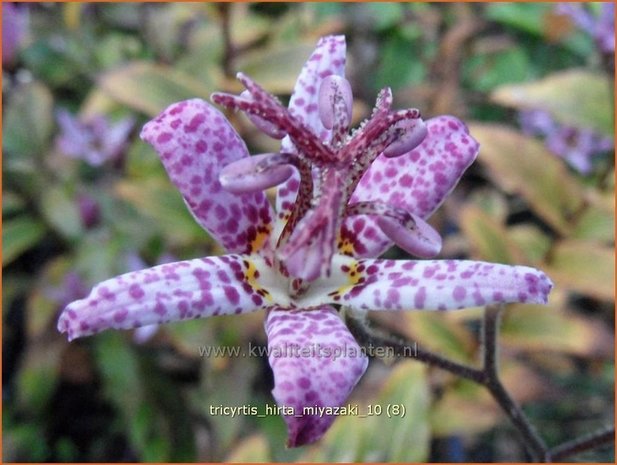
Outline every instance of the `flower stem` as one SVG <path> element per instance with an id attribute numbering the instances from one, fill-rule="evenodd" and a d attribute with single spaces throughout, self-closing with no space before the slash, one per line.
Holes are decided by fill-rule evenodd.
<path id="1" fill-rule="evenodd" d="M 483 349 L 483 368 L 479 369 L 455 362 L 428 351 L 421 349 L 405 340 L 384 333 L 378 329 L 368 327 L 366 323 L 351 312 L 344 312 L 349 330 L 361 344 L 392 348 L 398 356 L 412 358 L 447 371 L 451 373 L 485 386 L 508 417 L 521 436 L 524 445 L 534 462 L 549 462 L 565 458 L 583 451 L 590 450 L 614 440 L 615 431 L 613 427 L 565 443 L 550 450 L 548 448 L 521 408 L 504 387 L 499 377 L 498 360 L 498 338 L 500 319 L 503 309 L 503 305 L 486 306 L 483 320 L 482 335 Z"/>
<path id="2" fill-rule="evenodd" d="M 564 458 L 608 444 L 615 441 L 615 428 L 613 426 L 609 428 L 600 430 L 583 437 L 572 440 L 562 444 L 550 450 L 549 454 L 551 461 L 562 461 Z"/>
<path id="3" fill-rule="evenodd" d="M 500 318 L 503 309 L 502 305 L 486 306 L 484 316 L 482 333 L 484 352 L 483 374 L 484 378 L 482 384 L 490 391 L 494 398 L 522 436 L 526 448 L 535 461 L 548 461 L 548 451 L 547 447 L 520 407 L 507 391 L 499 378 L 498 371 L 498 338 Z"/>

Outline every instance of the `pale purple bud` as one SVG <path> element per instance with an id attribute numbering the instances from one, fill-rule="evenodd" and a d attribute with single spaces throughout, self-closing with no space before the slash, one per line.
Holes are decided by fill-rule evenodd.
<path id="1" fill-rule="evenodd" d="M 253 124 L 260 130 L 271 137 L 278 140 L 283 139 L 287 134 L 286 132 L 272 123 L 261 117 L 257 115 L 253 114 L 247 112 L 246 115 Z M 240 94 L 240 97 L 244 99 L 249 101 L 253 101 L 253 98 L 251 94 L 247 89 Z"/>
<path id="2" fill-rule="evenodd" d="M 243 158 L 224 167 L 219 174 L 219 181 L 223 188 L 233 193 L 246 193 L 260 191 L 280 184 L 288 179 L 293 173 L 294 168 L 291 164 L 287 154 L 273 153 L 267 153 Z"/>
<path id="3" fill-rule="evenodd" d="M 392 158 L 397 157 L 409 152 L 422 143 L 427 134 L 427 129 L 424 121 L 420 118 L 402 120 L 395 124 L 392 130 L 401 132 L 401 135 L 397 138 L 382 152 L 385 157 Z"/>
<path id="4" fill-rule="evenodd" d="M 340 119 L 340 122 L 343 127 L 348 127 L 351 122 L 352 115 L 353 97 L 350 83 L 346 78 L 336 75 L 330 75 L 322 80 L 319 90 L 318 103 L 319 115 L 322 123 L 326 129 L 333 129 L 336 119 Z"/>
<path id="5" fill-rule="evenodd" d="M 410 214 L 411 219 L 410 224 L 404 224 L 400 220 L 387 216 L 381 216 L 377 217 L 377 223 L 381 230 L 395 243 L 401 248 L 412 255 L 422 258 L 430 258 L 435 256 L 440 252 L 442 244 L 442 239 L 438 232 L 418 216 Z"/>

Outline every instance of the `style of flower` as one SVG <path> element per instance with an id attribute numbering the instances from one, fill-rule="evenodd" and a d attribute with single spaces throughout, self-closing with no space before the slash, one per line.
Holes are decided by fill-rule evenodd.
<path id="1" fill-rule="evenodd" d="M 86 120 L 82 120 L 72 115 L 68 111 L 61 109 L 56 114 L 60 132 L 56 142 L 57 147 L 64 155 L 77 159 L 82 159 L 91 166 L 98 167 L 106 162 L 115 160 L 121 155 L 127 144 L 127 140 L 134 125 L 134 119 L 130 117 L 125 118 L 113 124 L 104 115 L 96 115 Z"/>
<path id="2" fill-rule="evenodd" d="M 506 302 L 545 303 L 552 284 L 542 272 L 531 268 L 471 261 L 439 260 L 406 261 L 376 258 L 394 243 L 414 255 L 427 258 L 438 254 L 442 239 L 424 220 L 439 206 L 478 153 L 478 145 L 461 121 L 446 115 L 423 122 L 417 109 L 393 111 L 391 89 L 382 89 L 370 119 L 349 135 L 352 103 L 351 87 L 345 77 L 345 37 L 323 37 L 301 72 L 287 109 L 244 74 L 237 75 L 247 90 L 239 96 L 217 93 L 211 97 L 216 104 L 244 111 L 259 129 L 282 141 L 280 152 L 253 156 L 222 113 L 204 101 L 195 99 L 174 104 L 145 126 L 140 136 L 155 147 L 173 183 L 178 187 L 195 219 L 228 251 L 228 255 L 176 262 L 120 276 L 98 284 L 87 298 L 71 303 L 60 317 L 58 328 L 72 339 L 111 328 L 122 329 L 216 315 L 245 313 L 264 309 L 270 362 L 274 375 L 273 397 L 282 409 L 288 432 L 288 446 L 292 447 L 318 441 L 336 418 L 332 416 L 302 415 L 304 406 L 342 406 L 369 362 L 337 313 L 336 305 L 355 310 L 443 310 Z M 274 211 L 262 189 L 278 185 Z"/>
<path id="3" fill-rule="evenodd" d="M 522 131 L 526 134 L 544 137 L 546 146 L 550 151 L 566 161 L 572 168 L 582 174 L 590 174 L 593 170 L 593 162 L 599 155 L 613 150 L 614 142 L 612 138 L 598 134 L 589 128 L 579 128 L 560 124 L 553 119 L 548 111 L 537 110 L 526 110 L 519 113 L 519 120 Z"/>

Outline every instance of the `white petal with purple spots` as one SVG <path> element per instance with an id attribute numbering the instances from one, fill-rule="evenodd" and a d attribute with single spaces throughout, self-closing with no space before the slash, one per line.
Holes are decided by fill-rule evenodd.
<path id="1" fill-rule="evenodd" d="M 257 257 L 249 257 L 238 255 L 219 256 L 165 264 L 139 271 L 127 273 L 97 284 L 86 298 L 72 302 L 62 313 L 58 322 L 58 330 L 68 333 L 69 340 L 90 335 L 108 329 L 127 329 L 162 323 L 227 314 L 234 314 L 251 312 L 269 306 L 273 299 L 269 292 L 258 283 L 261 274 L 269 274 L 269 269 L 264 260 Z"/>
<path id="2" fill-rule="evenodd" d="M 435 211 L 458 182 L 463 173 L 475 159 L 480 145 L 470 136 L 464 123 L 453 117 L 441 116 L 425 121 L 429 133 L 420 145 L 406 154 L 393 158 L 388 158 L 383 155 L 379 156 L 363 176 L 352 197 L 350 203 L 378 200 L 389 205 L 403 209 L 422 218 L 427 218 Z M 341 235 L 357 245 L 354 248 L 354 257 L 377 257 L 393 244 L 376 226 L 374 219 L 365 216 L 345 219 Z"/>
<path id="3" fill-rule="evenodd" d="M 331 132 L 324 127 L 319 116 L 319 93 L 321 82 L 325 77 L 334 75 L 344 77 L 345 73 L 346 51 L 345 36 L 328 36 L 319 40 L 316 48 L 303 67 L 295 85 L 289 104 L 289 111 L 301 121 L 323 140 L 328 140 Z M 290 210 L 298 191 L 300 176 L 294 172 L 290 179 L 278 188 L 276 210 L 282 220 L 286 213 Z M 282 142 L 282 150 L 289 152 L 296 150 L 287 136 Z"/>
<path id="4" fill-rule="evenodd" d="M 156 149 L 172 181 L 179 189 L 196 220 L 230 252 L 248 253 L 261 249 L 270 231 L 273 215 L 272 209 L 264 193 L 234 194 L 223 189 L 219 181 L 219 173 L 223 166 L 248 156 L 245 144 L 225 118 L 223 114 L 203 100 L 194 99 L 173 104 L 144 127 L 140 136 Z"/>
<path id="5" fill-rule="evenodd" d="M 321 289 L 328 294 L 331 303 L 339 303 L 361 310 L 447 310 L 501 303 L 511 303 L 515 302 L 545 304 L 553 283 L 543 272 L 524 266 L 512 266 L 476 261 L 454 260 L 432 260 L 414 261 L 392 260 L 342 260 L 339 256 L 329 281 L 331 287 L 337 282 L 341 285 L 336 290 Z"/>
<path id="6" fill-rule="evenodd" d="M 268 337 L 269 361 L 274 374 L 275 386 L 272 392 L 277 404 L 295 415 L 284 415 L 288 430 L 288 447 L 294 447 L 315 442 L 320 439 L 335 419 L 333 415 L 319 415 L 309 409 L 319 407 L 339 407 L 346 401 L 349 394 L 367 368 L 368 359 L 333 308 L 328 306 L 306 311 L 293 311 L 273 309 L 268 312 L 265 327 Z"/>

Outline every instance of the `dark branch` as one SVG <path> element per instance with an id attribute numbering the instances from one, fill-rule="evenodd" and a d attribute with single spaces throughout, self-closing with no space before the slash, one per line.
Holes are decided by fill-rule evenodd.
<path id="1" fill-rule="evenodd" d="M 380 331 L 373 328 L 368 333 L 365 323 L 359 320 L 354 316 L 347 314 L 346 319 L 350 331 L 361 344 L 392 348 L 397 356 L 415 359 L 443 369 L 466 379 L 474 381 L 478 383 L 482 383 L 483 375 L 482 371 L 444 358 L 438 355 L 422 349 L 398 338 L 385 334 Z"/>
<path id="2" fill-rule="evenodd" d="M 549 462 L 562 459 L 569 456 L 604 445 L 614 440 L 614 427 L 566 443 L 549 450 L 520 407 L 507 391 L 499 379 L 498 358 L 498 342 L 499 326 L 503 305 L 486 306 L 484 315 L 482 332 L 483 352 L 483 369 L 471 367 L 449 360 L 431 352 L 422 349 L 402 339 L 386 334 L 379 329 L 369 328 L 368 324 L 349 312 L 345 316 L 350 331 L 361 344 L 368 346 L 392 348 L 397 356 L 414 359 L 442 369 L 459 376 L 485 386 L 502 409 L 507 415 L 516 429 L 522 437 L 524 445 L 534 462 Z"/>
<path id="3" fill-rule="evenodd" d="M 548 455 L 548 449 L 544 442 L 535 430 L 520 407 L 503 386 L 498 374 L 498 338 L 500 318 L 503 306 L 486 306 L 484 317 L 482 334 L 484 351 L 484 363 L 483 370 L 484 378 L 483 383 L 491 393 L 497 402 L 510 419 L 523 438 L 523 442 L 534 461 L 547 461 Z"/>
<path id="4" fill-rule="evenodd" d="M 564 458 L 597 448 L 601 446 L 609 444 L 615 441 L 615 429 L 613 425 L 612 427 L 595 432 L 583 437 L 569 441 L 550 450 L 549 454 L 551 461 L 562 461 Z"/>

